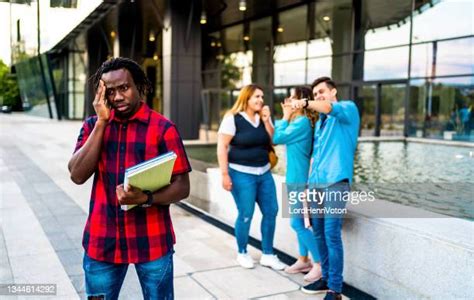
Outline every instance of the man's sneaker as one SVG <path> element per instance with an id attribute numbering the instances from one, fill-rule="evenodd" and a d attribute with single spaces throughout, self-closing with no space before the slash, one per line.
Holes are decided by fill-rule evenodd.
<path id="1" fill-rule="evenodd" d="M 241 267 L 249 269 L 254 268 L 254 262 L 251 256 L 247 253 L 238 253 L 237 257 L 237 261 L 240 265 Z"/>
<path id="2" fill-rule="evenodd" d="M 315 294 L 323 292 L 325 292 L 329 289 L 327 285 L 327 282 L 323 279 L 319 279 L 321 280 L 316 281 L 301 288 L 301 291 L 307 294 Z"/>
<path id="3" fill-rule="evenodd" d="M 342 297 L 340 293 L 332 292 L 334 291 L 330 291 L 328 292 L 327 292 L 324 298 L 324 300 L 342 300 Z"/>
<path id="4" fill-rule="evenodd" d="M 260 261 L 260 264 L 263 266 L 270 267 L 275 270 L 283 270 L 286 266 L 285 264 L 280 261 L 276 255 L 266 254 L 262 254 Z"/>

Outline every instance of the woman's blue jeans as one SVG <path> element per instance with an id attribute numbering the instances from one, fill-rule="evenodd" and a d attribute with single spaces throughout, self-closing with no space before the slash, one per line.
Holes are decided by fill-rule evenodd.
<path id="1" fill-rule="evenodd" d="M 99 261 L 91 258 L 85 253 L 83 261 L 83 267 L 85 274 L 85 278 L 86 292 L 87 296 L 97 296 L 98 299 L 118 299 L 119 293 L 128 269 L 128 264 L 117 264 Z M 143 299 L 174 299 L 173 276 L 173 252 L 170 253 L 156 260 L 148 262 L 135 264 L 136 269 L 143 294 Z"/>
<path id="2" fill-rule="evenodd" d="M 308 251 L 312 257 L 314 262 L 319 263 L 320 259 L 314 234 L 312 229 L 306 228 L 304 222 L 304 215 L 299 213 L 295 213 L 290 215 L 290 225 L 295 232 L 297 236 L 299 252 L 299 256 L 308 256 Z M 288 190 L 291 191 L 304 192 L 305 188 L 298 185 L 288 183 L 287 186 Z M 292 210 L 297 209 L 302 209 L 304 204 L 300 201 L 296 201 L 294 204 L 290 203 Z"/>
<path id="3" fill-rule="evenodd" d="M 238 216 L 235 225 L 235 233 L 239 253 L 246 253 L 249 236 L 250 227 L 255 207 L 255 203 L 257 203 L 262 213 L 261 231 L 262 239 L 262 252 L 265 254 L 273 254 L 273 244 L 276 220 L 278 209 L 275 184 L 271 172 L 269 171 L 261 175 L 256 175 L 240 172 L 229 168 L 229 174 L 232 180 L 232 194 L 238 210 Z"/>

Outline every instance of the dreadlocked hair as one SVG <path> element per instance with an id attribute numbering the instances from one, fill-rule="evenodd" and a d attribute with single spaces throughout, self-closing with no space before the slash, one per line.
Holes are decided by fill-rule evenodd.
<path id="1" fill-rule="evenodd" d="M 151 82 L 147 78 L 145 74 L 139 65 L 134 61 L 128 58 L 118 57 L 109 59 L 102 64 L 94 75 L 91 76 L 90 81 L 92 81 L 93 86 L 96 91 L 99 87 L 99 83 L 104 73 L 121 69 L 125 69 L 129 71 L 131 75 L 139 93 L 142 97 L 148 94 L 152 93 L 153 89 Z"/>

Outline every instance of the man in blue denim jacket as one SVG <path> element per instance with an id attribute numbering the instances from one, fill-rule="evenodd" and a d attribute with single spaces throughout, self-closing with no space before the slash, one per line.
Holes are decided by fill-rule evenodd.
<path id="1" fill-rule="evenodd" d="M 350 192 L 350 184 L 352 183 L 354 154 L 356 149 L 360 120 L 357 107 L 353 101 L 338 101 L 336 85 L 329 77 L 322 77 L 315 80 L 312 85 L 313 94 L 315 101 L 305 99 L 291 102 L 294 108 L 305 108 L 320 113 L 320 118 L 315 128 L 311 170 L 308 181 L 309 188 L 317 188 L 319 192 L 324 192 L 326 196 L 323 201 L 317 201 L 324 208 L 345 208 L 344 195 Z M 321 279 L 302 288 L 303 293 L 314 294 L 322 292 L 327 292 L 324 299 L 341 299 L 341 295 L 343 280 L 343 248 L 341 234 L 343 215 L 335 213 L 312 215 L 312 224 L 317 243 L 321 261 L 322 275 Z"/>

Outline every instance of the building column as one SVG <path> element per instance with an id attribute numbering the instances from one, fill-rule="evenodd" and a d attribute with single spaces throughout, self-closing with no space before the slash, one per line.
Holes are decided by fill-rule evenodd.
<path id="1" fill-rule="evenodd" d="M 343 9 L 336 9 L 333 13 L 332 23 L 333 53 L 350 53 L 353 49 L 353 13 L 352 8 L 345 8 Z M 332 79 L 339 83 L 344 82 L 352 82 L 352 55 L 337 56 L 333 56 L 332 69 Z"/>
<path id="2" fill-rule="evenodd" d="M 162 56 L 163 70 L 163 114 L 175 123 L 181 135 L 185 139 L 196 139 L 199 135 L 199 116 L 201 113 L 200 96 L 201 86 L 201 29 L 199 23 L 199 19 L 201 7 L 199 2 L 190 0 L 176 1 L 168 0 L 164 21 L 164 26 L 162 34 L 163 40 L 163 52 Z"/>
<path id="3" fill-rule="evenodd" d="M 118 30 L 117 38 L 114 41 L 114 56 L 126 57 L 141 63 L 142 58 L 141 54 L 142 50 L 142 24 L 143 20 L 139 13 L 140 10 L 138 6 L 140 2 L 130 2 L 122 2 L 118 7 L 117 19 L 116 22 Z"/>
<path id="4" fill-rule="evenodd" d="M 88 52 L 87 68 L 88 72 L 87 76 L 88 78 L 94 74 L 105 60 L 111 51 L 104 36 L 104 28 L 103 30 L 102 25 L 99 21 L 87 31 L 86 36 L 87 54 Z M 85 93 L 85 117 L 95 114 L 95 111 L 93 105 L 93 100 L 95 96 L 94 88 L 91 83 L 86 84 Z"/>
<path id="5" fill-rule="evenodd" d="M 354 54 L 352 60 L 352 81 L 361 82 L 364 80 L 364 64 L 365 52 L 356 52 L 358 51 L 365 50 L 365 31 L 364 24 L 368 24 L 362 9 L 362 0 L 353 0 L 354 22 L 354 47 L 353 45 Z M 351 97 L 355 102 L 358 107 L 360 118 L 364 113 L 365 108 L 362 94 L 362 85 L 352 84 Z M 380 115 L 380 107 L 381 87 L 377 86 L 376 105 L 376 127 L 380 125 Z M 380 128 L 376 128 L 375 133 L 380 135 Z"/>
<path id="6" fill-rule="evenodd" d="M 273 87 L 274 83 L 273 74 L 273 58 L 271 54 L 273 53 L 272 30 L 273 26 L 270 19 L 263 24 L 261 23 L 250 32 L 250 36 L 249 47 L 253 54 L 252 60 L 252 83 L 257 84 L 264 89 L 265 100 L 265 104 L 269 105 L 272 110 L 273 106 Z M 264 26 L 268 24 L 268 28 Z"/>

